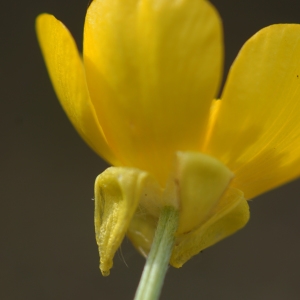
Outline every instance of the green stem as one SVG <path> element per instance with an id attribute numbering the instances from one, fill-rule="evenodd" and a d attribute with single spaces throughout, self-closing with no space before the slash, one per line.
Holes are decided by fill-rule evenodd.
<path id="1" fill-rule="evenodd" d="M 178 225 L 179 213 L 174 207 L 168 206 L 161 211 L 153 243 L 144 268 L 143 272 L 134 300 L 157 300 L 160 295 L 165 276 L 167 271 L 170 258 L 173 248 L 175 240 L 175 235 Z"/>

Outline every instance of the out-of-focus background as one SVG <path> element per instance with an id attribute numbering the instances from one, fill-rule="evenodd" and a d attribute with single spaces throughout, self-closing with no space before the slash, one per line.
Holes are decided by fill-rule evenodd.
<path id="1" fill-rule="evenodd" d="M 56 299 L 72 300 L 83 299 L 96 300 L 132 299 L 145 261 L 134 249 L 126 238 L 121 250 L 117 253 L 111 275 L 107 278 L 102 277 L 98 268 L 98 256 L 93 227 L 93 185 L 95 177 L 106 168 L 107 164 L 86 146 L 72 127 L 61 108 L 52 89 L 36 39 L 34 27 L 35 16 L 43 12 L 52 13 L 70 29 L 81 49 L 84 18 L 89 0 L 28 0 L 1 1 L 0 8 L 0 57 L 1 137 L 0 226 L 1 236 L 0 259 L 0 300 L 41 299 L 45 300 Z M 243 230 L 195 257 L 180 269 L 169 268 L 161 299 L 195 299 L 292 300 L 300 299 L 299 271 L 300 267 L 300 181 L 298 180 L 259 197 L 251 202 L 251 220 Z M 224 21 L 226 54 L 225 75 L 244 41 L 260 29 L 273 23 L 300 23 L 300 0 L 242 0 L 213 0 L 213 4 L 217 7 Z"/>

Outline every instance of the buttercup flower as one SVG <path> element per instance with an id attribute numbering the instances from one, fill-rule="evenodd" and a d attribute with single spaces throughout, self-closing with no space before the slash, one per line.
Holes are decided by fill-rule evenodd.
<path id="1" fill-rule="evenodd" d="M 94 0 L 88 9 L 84 29 L 83 60 L 79 54 L 75 42 L 63 24 L 50 15 L 44 13 L 38 17 L 36 25 L 38 38 L 55 91 L 67 115 L 83 139 L 102 157 L 114 166 L 108 169 L 97 177 L 95 187 L 95 220 L 96 236 L 100 254 L 100 267 L 103 274 L 108 276 L 114 256 L 126 233 L 140 253 L 147 255 L 151 246 L 158 218 L 163 207 L 172 206 L 179 211 L 179 224 L 170 264 L 179 268 L 195 254 L 235 232 L 246 224 L 250 216 L 247 201 L 300 175 L 300 25 L 274 25 L 261 30 L 246 42 L 231 68 L 220 100 L 216 100 L 221 79 L 223 60 L 223 44 L 221 20 L 215 9 L 208 1 L 172 0 Z"/>

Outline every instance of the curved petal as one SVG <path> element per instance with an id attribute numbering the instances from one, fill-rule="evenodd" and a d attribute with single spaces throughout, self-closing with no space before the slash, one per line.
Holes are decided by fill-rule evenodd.
<path id="1" fill-rule="evenodd" d="M 240 52 L 230 71 L 226 85 L 214 119 L 215 123 L 210 130 L 210 137 L 205 152 L 221 160 L 235 175 L 232 185 L 243 191 L 248 199 L 293 179 L 300 175 L 300 39 L 300 25 L 274 25 L 260 31 L 247 42 Z"/>
<path id="2" fill-rule="evenodd" d="M 88 93 L 83 65 L 75 43 L 71 35 L 64 25 L 53 16 L 46 14 L 41 14 L 36 21 L 36 29 L 39 42 L 47 67 L 53 86 L 62 106 L 73 125 L 81 136 L 89 145 L 94 151 L 113 164 L 119 164 L 109 148 L 104 137 Z"/>
<path id="3" fill-rule="evenodd" d="M 89 7 L 85 22 L 84 41 L 84 61 L 87 74 L 87 80 L 93 103 L 110 145 L 125 164 L 149 171 L 162 183 L 166 180 L 172 164 L 174 152 L 178 150 L 197 150 L 203 140 L 211 102 L 216 93 L 220 81 L 223 55 L 221 21 L 215 10 L 209 2 L 201 0 L 197 1 L 183 0 L 179 1 L 159 0 L 132 0 L 128 1 L 118 0 L 94 0 Z"/>
<path id="4" fill-rule="evenodd" d="M 138 206 L 140 198 L 142 194 L 144 186 L 147 180 L 148 173 L 136 169 L 121 167 L 112 167 L 107 169 L 97 177 L 95 184 L 95 223 L 96 239 L 99 250 L 100 258 L 100 268 L 103 275 L 108 276 L 113 265 L 113 258 L 117 250 L 120 246 L 133 216 Z"/>

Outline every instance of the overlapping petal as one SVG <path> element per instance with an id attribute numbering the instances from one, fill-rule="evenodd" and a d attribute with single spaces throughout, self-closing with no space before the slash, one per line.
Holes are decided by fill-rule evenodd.
<path id="1" fill-rule="evenodd" d="M 300 25 L 273 25 L 262 30 L 255 35 L 244 45 L 232 67 L 222 96 L 214 114 L 214 123 L 210 131 L 210 137 L 205 152 L 221 160 L 236 176 L 231 184 L 244 192 L 247 199 L 252 198 L 275 187 L 295 178 L 300 175 L 300 46 Z"/>
<path id="2" fill-rule="evenodd" d="M 245 201 L 300 175 L 300 25 L 276 25 L 263 29 L 248 41 L 242 49 L 231 69 L 221 100 L 214 101 L 220 80 L 223 56 L 221 22 L 215 10 L 210 3 L 204 0 L 193 1 L 189 0 L 94 0 L 90 6 L 86 18 L 84 36 L 84 68 L 75 43 L 67 29 L 52 16 L 45 14 L 38 17 L 36 25 L 39 40 L 51 79 L 60 102 L 77 131 L 94 150 L 112 164 L 127 167 L 109 168 L 98 177 L 95 184 L 95 219 L 96 237 L 100 255 L 100 267 L 103 274 L 108 275 L 113 263 L 113 257 L 127 232 L 135 247 L 146 256 L 150 249 L 161 208 L 171 204 L 180 210 L 180 219 L 174 248 L 170 263 L 178 268 L 194 255 L 243 227 L 249 219 L 249 207 Z"/>
<path id="3" fill-rule="evenodd" d="M 43 14 L 37 18 L 36 25 L 37 34 L 50 77 L 56 93 L 59 99 L 61 104 L 73 125 L 81 136 L 92 149 L 112 164 L 120 164 L 117 160 L 108 146 L 97 119 L 95 111 L 90 99 L 86 84 L 85 73 L 83 67 L 82 61 L 80 57 L 75 43 L 71 35 L 64 25 L 51 15 Z"/>
<path id="4" fill-rule="evenodd" d="M 166 179 L 171 167 L 174 151 L 179 150 L 197 150 L 203 142 L 211 101 L 216 94 L 221 75 L 223 55 L 221 21 L 215 10 L 209 2 L 201 0 L 197 1 L 183 0 L 178 1 L 156 0 L 129 1 L 117 0 L 94 0 L 88 10 L 85 23 L 84 42 L 84 60 L 90 94 L 108 141 L 116 154 L 125 165 L 137 167 L 150 172 L 163 184 Z"/>

